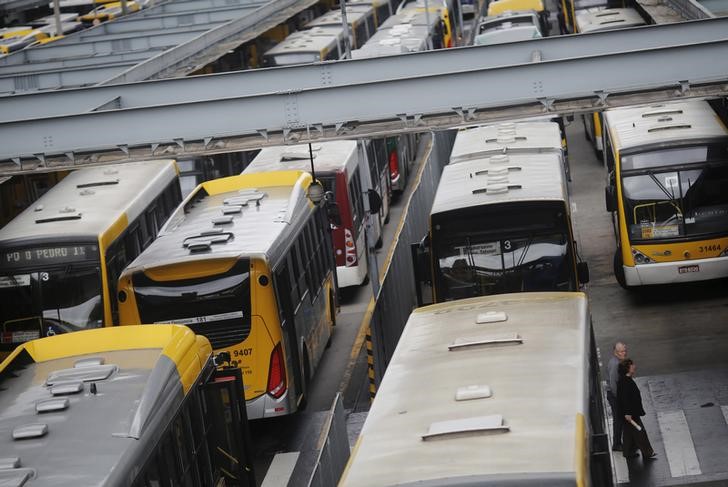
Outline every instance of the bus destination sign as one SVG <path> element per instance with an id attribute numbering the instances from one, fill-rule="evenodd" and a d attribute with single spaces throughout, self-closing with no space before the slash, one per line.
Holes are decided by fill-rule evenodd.
<path id="1" fill-rule="evenodd" d="M 98 246 L 94 245 L 71 245 L 67 246 L 61 246 L 14 250 L 10 251 L 3 251 L 0 266 L 0 268 L 14 268 L 28 266 L 62 264 L 92 260 L 98 260 Z"/>

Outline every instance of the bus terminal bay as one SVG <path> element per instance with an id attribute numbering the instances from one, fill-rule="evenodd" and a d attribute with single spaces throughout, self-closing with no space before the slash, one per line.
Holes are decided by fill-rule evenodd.
<path id="1" fill-rule="evenodd" d="M 124 53 L 138 24 L 170 25 L 175 11 L 202 18 L 214 29 L 241 7 L 169 1 L 131 15 L 54 41 L 55 61 L 37 47 L 0 56 L 1 115 L 0 184 L 0 284 L 3 358 L 24 341 L 33 360 L 14 354 L 0 371 L 0 485 L 55 485 L 35 457 L 45 438 L 53 442 L 62 413 L 81 425 L 75 406 L 86 407 L 115 380 L 129 380 L 126 350 L 157 341 L 176 365 L 174 411 L 165 413 L 175 428 L 186 420 L 189 431 L 169 430 L 100 485 L 240 485 L 248 486 L 459 485 L 728 486 L 728 274 L 719 266 L 728 246 L 727 71 L 668 90 L 647 78 L 636 92 L 615 93 L 616 106 L 645 105 L 635 122 L 591 114 L 613 96 L 566 92 L 536 104 L 460 106 L 457 116 L 427 107 L 420 116 L 391 112 L 391 120 L 365 118 L 380 107 L 356 102 L 351 121 L 319 126 L 306 119 L 307 96 L 383 82 L 374 71 L 363 84 L 341 78 L 335 62 L 319 81 L 300 71 L 301 91 L 294 80 L 276 80 L 273 90 L 288 97 L 281 117 L 289 125 L 251 133 L 245 120 L 228 133 L 197 131 L 163 143 L 140 144 L 140 116 L 154 116 L 153 82 L 112 86 L 115 82 L 211 73 L 349 58 L 360 60 L 419 51 L 447 53 L 446 47 L 472 43 L 487 2 L 449 12 L 419 0 L 404 14 L 380 1 L 351 1 L 350 39 L 335 30 L 341 14 L 331 24 L 313 20 L 330 5 L 288 1 L 277 10 L 265 3 L 256 21 L 237 19 L 239 31 L 202 50 L 179 23 L 144 38 L 154 50 Z M 617 340 L 627 344 L 646 414 L 642 419 L 658 459 L 629 458 L 611 449 L 613 414 L 606 400 L 607 363 Z M 66 345 L 83 328 L 142 324 L 184 324 L 196 335 L 194 372 L 183 374 L 186 357 L 165 350 L 183 335 L 166 326 L 152 339 L 113 327 L 124 346 L 110 346 L 116 365 L 106 365 L 90 339 L 61 353 L 32 340 L 59 334 Z M 44 409 L 20 392 L 36 369 L 48 373 L 43 356 L 84 371 L 81 393 Z M 578 30 L 586 15 L 603 10 L 548 1 L 533 13 L 529 31 L 547 38 Z M 719 16 L 725 7 L 692 1 L 630 4 L 648 25 Z M 54 123 L 87 124 L 98 111 L 113 128 L 123 116 L 130 127 L 61 151 Z M 167 44 L 188 42 L 199 48 L 187 66 L 162 61 L 157 75 L 134 66 Z M 207 393 L 216 398 L 210 410 L 235 417 L 226 426 L 212 420 L 206 445 L 197 446 L 194 405 Z M 219 394 L 237 390 L 217 360 L 225 360 L 242 379 L 246 423 Z M 669 131 L 681 130 L 683 146 L 695 130 L 692 158 L 667 170 L 657 162 L 679 153 Z M 270 89 L 241 84 L 229 100 L 270 106 Z M 171 85 L 166 95 L 182 125 L 199 114 L 182 106 L 205 105 L 205 98 L 181 100 Z M 37 123 L 44 143 L 9 143 L 16 129 Z M 35 199 L 65 181 L 79 199 Z M 652 151 L 641 159 L 629 149 L 644 126 Z M 95 196 L 131 188 L 137 197 L 88 204 Z M 16 5 L 0 1 L 7 26 L 26 19 Z M 122 168 L 142 167 L 141 159 L 155 159 L 159 169 L 128 177 Z M 35 244 L 52 225 L 66 235 L 52 246 Z M 102 210 L 112 215 L 79 233 L 74 225 Z M 644 263 L 680 275 L 672 284 L 660 280 L 666 271 L 645 272 Z M 439 81 L 442 91 L 459 70 L 452 63 Z M 105 61 L 92 66 L 83 40 Z M 414 82 L 426 72 L 402 73 L 401 85 Z M 88 478 L 69 473 L 65 485 L 84 485 Z M 583 54 L 607 62 L 609 48 Z M 175 160 L 182 192 L 169 182 Z M 684 44 L 718 44 L 694 34 Z M 52 373 L 35 387 L 53 392 Z M 300 51 L 292 55 L 281 41 L 298 28 L 289 43 Z M 311 197 L 316 179 L 324 185 L 320 201 Z M 198 458 L 207 447 L 218 449 L 206 464 Z M 109 438 L 144 439 L 115 429 Z M 151 138 L 170 127 L 150 122 Z M 37 425 L 29 429 L 11 422 L 20 417 Z M 182 436 L 196 445 L 173 450 Z M 30 217 L 15 219 L 22 206 L 31 208 Z M 125 418 L 119 423 L 133 431 L 140 425 Z M 94 80 L 73 85 L 74 73 Z M 700 271 L 716 278 L 690 280 Z M 550 90 L 534 81 L 535 94 Z"/>

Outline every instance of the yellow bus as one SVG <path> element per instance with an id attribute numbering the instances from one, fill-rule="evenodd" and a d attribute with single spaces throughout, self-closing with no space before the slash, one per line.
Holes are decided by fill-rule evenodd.
<path id="1" fill-rule="evenodd" d="M 335 280 L 335 266 L 325 205 L 312 203 L 307 194 L 312 184 L 312 177 L 304 171 L 276 171 L 235 176 L 202 183 L 188 196 L 174 213 L 156 241 L 126 268 L 119 283 L 120 316 L 124 324 L 161 323 L 184 324 L 209 338 L 215 351 L 229 351 L 234 365 L 243 370 L 248 415 L 252 419 L 285 415 L 294 412 L 305 404 L 308 383 L 315 371 L 332 334 L 337 306 Z"/>
<path id="2" fill-rule="evenodd" d="M 502 14 L 506 12 L 523 12 L 532 11 L 538 13 L 540 30 L 543 36 L 548 36 L 550 29 L 549 12 L 545 8 L 543 0 L 496 0 L 489 3 L 486 16 L 491 17 Z"/>
<path id="3" fill-rule="evenodd" d="M 612 213 L 617 247 L 614 258 L 614 275 L 622 287 L 704 280 L 728 276 L 728 130 L 707 101 L 691 100 L 677 103 L 615 109 L 604 112 L 605 130 L 605 160 L 608 170 L 608 185 L 606 189 L 606 209 Z"/>
<path id="4" fill-rule="evenodd" d="M 579 262 L 571 216 L 571 208 L 559 132 L 556 124 L 545 124 L 553 127 L 550 137 L 541 140 L 511 141 L 521 150 L 490 152 L 499 140 L 491 141 L 479 130 L 461 130 L 456 137 L 450 164 L 444 167 L 430 214 L 429 232 L 422 241 L 412 245 L 418 304 L 436 303 L 478 296 L 516 292 L 553 291 L 577 291 L 588 279 L 587 263 Z"/>
<path id="5" fill-rule="evenodd" d="M 447 0 L 429 0 L 426 9 L 425 0 L 403 0 L 395 13 L 400 14 L 409 11 L 438 14 L 440 18 L 442 27 L 442 35 L 445 48 L 455 47 L 456 37 L 454 19 L 455 15 L 453 10 L 455 4 Z"/>
<path id="6" fill-rule="evenodd" d="M 165 221 L 181 200 L 177 165 L 172 159 L 78 169 L 72 172 L 0 230 L 0 350 L 8 352 L 24 341 L 41 337 L 119 323 L 115 298 L 117 281 L 124 267 L 150 244 Z"/>
<path id="7" fill-rule="evenodd" d="M 587 298 L 582 292 L 566 293 L 523 293 L 473 298 L 416 309 L 408 319 L 340 481 L 338 487 L 401 486 L 545 486 L 608 487 L 613 485 L 598 356 L 592 330 Z"/>
<path id="8" fill-rule="evenodd" d="M 45 485 L 73 487 L 83 485 L 147 487 L 176 486 L 255 486 L 245 412 L 240 395 L 242 383 L 238 369 L 216 370 L 216 362 L 207 339 L 182 326 L 167 325 L 154 327 L 118 327 L 90 330 L 34 340 L 21 345 L 0 365 L 0 412 L 1 450 L 4 458 L 0 474 L 4 485 Z"/>

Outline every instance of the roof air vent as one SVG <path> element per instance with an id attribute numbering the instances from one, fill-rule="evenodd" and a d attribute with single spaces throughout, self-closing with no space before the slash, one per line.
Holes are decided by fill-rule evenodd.
<path id="1" fill-rule="evenodd" d="M 74 368 L 80 368 L 92 366 L 97 366 L 104 365 L 105 361 L 104 357 L 89 357 L 80 359 L 74 362 Z"/>
<path id="2" fill-rule="evenodd" d="M 52 386 L 64 382 L 73 382 L 80 381 L 84 382 L 105 380 L 118 368 L 114 365 L 108 365 L 88 366 L 84 367 L 58 370 L 50 373 L 46 381 L 47 386 Z"/>
<path id="3" fill-rule="evenodd" d="M 44 207 L 44 205 L 42 204 L 38 204 L 34 209 L 35 212 L 38 212 L 43 211 Z"/>
<path id="4" fill-rule="evenodd" d="M 70 382 L 61 383 L 51 387 L 50 393 L 54 396 L 67 395 L 79 393 L 83 391 L 83 382 L 79 381 L 68 381 Z"/>
<path id="5" fill-rule="evenodd" d="M 21 466 L 20 457 L 7 457 L 5 458 L 0 458 L 0 470 L 7 469 L 11 469 L 18 468 Z"/>
<path id="6" fill-rule="evenodd" d="M 27 439 L 41 437 L 48 433 L 48 428 L 47 424 L 43 423 L 33 423 L 20 426 L 14 429 L 12 434 L 14 440 Z"/>
<path id="7" fill-rule="evenodd" d="M 489 160 L 491 164 L 501 164 L 508 163 L 509 161 L 509 156 L 504 154 L 498 154 L 490 157 Z"/>
<path id="8" fill-rule="evenodd" d="M 472 190 L 472 194 L 502 194 L 506 193 L 511 190 L 522 189 L 522 185 L 515 184 L 511 185 L 503 184 L 493 184 L 486 187 Z"/>
<path id="9" fill-rule="evenodd" d="M 297 152 L 285 152 L 281 154 L 280 159 L 281 162 L 297 161 L 302 160 L 310 160 L 310 156 L 309 153 Z M 315 154 L 312 155 L 314 159 L 318 156 Z"/>
<path id="10" fill-rule="evenodd" d="M 226 216 L 213 218 L 212 221 L 213 225 L 220 225 L 231 224 L 233 221 L 233 216 L 227 215 Z"/>
<path id="11" fill-rule="evenodd" d="M 461 401 L 485 398 L 488 398 L 492 396 L 492 391 L 489 385 L 470 385 L 468 386 L 460 387 L 456 390 L 455 399 L 457 401 Z"/>
<path id="12" fill-rule="evenodd" d="M 65 207 L 59 210 L 59 213 L 64 214 L 75 213 L 76 211 L 76 209 L 72 207 L 68 206 Z"/>
<path id="13" fill-rule="evenodd" d="M 198 240 L 187 245 L 187 248 L 192 252 L 198 252 L 207 251 L 211 250 L 212 243 L 209 241 Z"/>
<path id="14" fill-rule="evenodd" d="M 439 437 L 453 436 L 468 433 L 508 432 L 510 429 L 504 422 L 502 415 L 491 415 L 489 416 L 483 416 L 437 422 L 431 424 L 427 433 L 421 436 L 423 440 L 428 440 Z"/>
<path id="15" fill-rule="evenodd" d="M 478 314 L 476 318 L 476 323 L 479 324 L 493 323 L 507 321 L 508 318 L 506 312 L 491 311 L 486 312 Z"/>
<path id="16" fill-rule="evenodd" d="M 96 187 L 116 185 L 119 184 L 119 179 L 112 179 L 114 180 L 99 181 L 79 184 L 75 187 L 79 188 L 77 189 Z"/>
<path id="17" fill-rule="evenodd" d="M 456 351 L 462 349 L 471 347 L 484 346 L 518 345 L 523 343 L 523 339 L 517 334 L 512 334 L 508 335 L 487 336 L 475 337 L 459 337 L 447 348 L 451 351 Z"/>
<path id="18" fill-rule="evenodd" d="M 70 403 L 68 398 L 54 398 L 40 401 L 36 403 L 36 412 L 41 413 L 61 411 L 67 409 Z"/>
<path id="19" fill-rule="evenodd" d="M 222 211 L 223 215 L 236 214 L 238 214 L 242 212 L 243 206 L 241 205 L 227 205 L 222 208 Z"/>

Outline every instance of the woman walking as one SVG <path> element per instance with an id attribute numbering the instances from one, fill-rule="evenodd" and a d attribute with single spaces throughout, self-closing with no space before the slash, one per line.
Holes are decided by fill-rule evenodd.
<path id="1" fill-rule="evenodd" d="M 639 389 L 633 378 L 636 368 L 634 363 L 631 359 L 627 358 L 619 363 L 618 370 L 619 378 L 617 386 L 617 397 L 619 413 L 624 419 L 623 433 L 623 455 L 627 458 L 633 458 L 637 456 L 637 447 L 641 452 L 644 460 L 654 460 L 657 456 L 652 447 L 641 419 L 645 414 Z"/>

